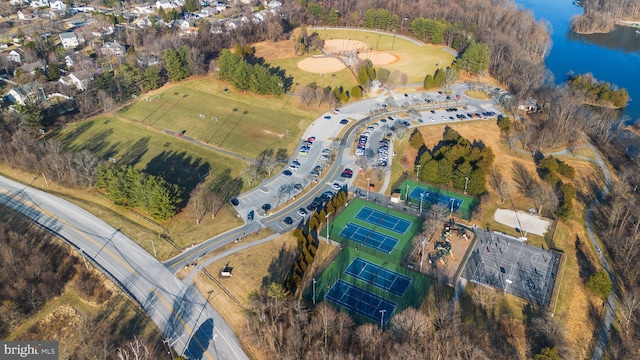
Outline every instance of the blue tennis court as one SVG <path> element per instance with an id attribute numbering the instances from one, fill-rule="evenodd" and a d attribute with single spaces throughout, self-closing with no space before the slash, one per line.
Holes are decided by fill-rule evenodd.
<path id="1" fill-rule="evenodd" d="M 463 203 L 462 199 L 437 192 L 432 191 L 419 187 L 414 187 L 408 196 L 413 200 L 420 202 L 421 193 L 423 194 L 422 201 L 443 207 L 449 209 L 453 211 L 457 211 Z"/>
<path id="2" fill-rule="evenodd" d="M 339 235 L 350 240 L 355 241 L 372 248 L 390 254 L 393 250 L 399 241 L 398 239 L 383 234 L 362 226 L 349 222 L 341 231 Z"/>
<path id="3" fill-rule="evenodd" d="M 377 287 L 390 292 L 401 297 L 410 285 L 412 279 L 410 278 L 367 261 L 356 256 L 345 271 L 345 273 L 359 279 L 370 283 Z"/>
<path id="4" fill-rule="evenodd" d="M 396 307 L 396 304 L 392 302 L 360 288 L 343 281 L 344 280 L 338 280 L 324 297 L 333 302 L 367 317 L 377 322 L 387 323 Z"/>
<path id="5" fill-rule="evenodd" d="M 383 212 L 365 206 L 361 208 L 359 212 L 356 214 L 355 218 L 375 225 L 382 228 L 392 231 L 401 235 L 405 234 L 411 225 L 410 221 Z"/>

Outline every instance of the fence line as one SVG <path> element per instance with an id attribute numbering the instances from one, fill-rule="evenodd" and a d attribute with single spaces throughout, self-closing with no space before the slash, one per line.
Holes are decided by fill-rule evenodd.
<path id="1" fill-rule="evenodd" d="M 204 274 L 220 288 L 226 294 L 243 310 L 245 311 L 247 310 L 245 306 L 233 295 L 223 286 L 221 282 L 214 277 L 209 271 L 203 268 L 202 270 L 203 274 Z"/>

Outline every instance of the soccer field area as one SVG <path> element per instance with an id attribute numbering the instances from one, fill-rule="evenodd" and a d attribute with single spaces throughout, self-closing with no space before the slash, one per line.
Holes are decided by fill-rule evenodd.
<path id="1" fill-rule="evenodd" d="M 307 298 L 316 302 L 324 299 L 349 311 L 358 322 L 368 321 L 386 324 L 392 316 L 409 306 L 418 306 L 428 292 L 432 279 L 413 271 L 402 267 L 402 260 L 411 247 L 411 239 L 418 230 L 418 219 L 360 199 L 355 199 L 331 222 L 329 239 L 343 243 L 343 249 L 334 261 L 316 281 L 315 287 L 307 294 Z"/>
<path id="2" fill-rule="evenodd" d="M 290 95 L 272 96 L 262 96 L 235 90 L 228 84 L 207 76 L 167 85 L 160 89 L 138 97 L 137 101 L 121 111 L 120 115 L 128 119 L 175 132 L 184 132 L 184 135 L 233 152 L 246 157 L 254 158 L 263 150 L 269 148 L 277 149 L 284 148 L 291 154 L 303 130 L 319 116 L 318 112 L 306 110 L 298 106 L 298 99 L 291 99 Z"/>
<path id="3" fill-rule="evenodd" d="M 401 199 L 406 200 L 408 195 L 408 204 L 415 208 L 419 208 L 422 201 L 422 210 L 427 210 L 433 205 L 437 205 L 447 209 L 455 215 L 467 220 L 471 218 L 472 212 L 478 204 L 478 200 L 476 198 L 422 183 L 411 180 L 406 180 L 400 185 Z"/>

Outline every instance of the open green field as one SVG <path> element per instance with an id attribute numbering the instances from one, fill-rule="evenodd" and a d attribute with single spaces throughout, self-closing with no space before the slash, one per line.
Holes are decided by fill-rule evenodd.
<path id="1" fill-rule="evenodd" d="M 200 181 L 200 177 L 207 175 L 210 169 L 212 176 L 228 176 L 232 178 L 240 176 L 246 164 L 240 159 L 213 151 L 189 142 L 136 123 L 104 115 L 80 123 L 76 125 L 67 126 L 53 135 L 55 139 L 61 141 L 66 148 L 75 152 L 88 149 L 104 160 L 115 158 L 118 164 L 134 166 L 151 174 L 163 176 L 167 181 L 178 184 L 189 191 Z"/>
<path id="2" fill-rule="evenodd" d="M 320 111 L 312 111 L 300 108 L 297 99 L 290 99 L 290 95 L 274 96 L 262 96 L 235 90 L 229 85 L 210 77 L 202 77 L 165 86 L 158 90 L 140 97 L 136 102 L 124 109 L 120 114 L 126 118 L 159 128 L 176 132 L 184 132 L 185 136 L 228 150 L 245 157 L 254 158 L 263 150 L 269 148 L 277 149 L 286 148 L 291 153 L 296 145 L 301 133 L 314 120 L 319 116 Z"/>
<path id="3" fill-rule="evenodd" d="M 384 65 L 376 65 L 375 68 L 385 68 L 391 71 L 397 70 L 407 74 L 410 83 L 422 83 L 427 74 L 433 74 L 438 67 L 443 68 L 450 65 L 455 57 L 441 46 L 425 44 L 426 45 L 419 45 L 401 38 L 387 34 L 379 34 L 365 31 L 348 29 L 334 30 L 328 30 L 314 29 L 313 31 L 318 33 L 323 40 L 336 39 L 348 39 L 360 41 L 365 43 L 372 49 L 382 52 L 387 52 L 394 55 L 399 59 L 395 63 Z"/>
<path id="4" fill-rule="evenodd" d="M 312 57 L 312 55 L 302 56 L 286 59 L 277 59 L 269 60 L 270 64 L 275 67 L 279 67 L 286 70 L 287 75 L 292 76 L 294 84 L 305 85 L 315 82 L 317 86 L 326 87 L 326 86 L 337 87 L 341 86 L 348 90 L 357 85 L 357 81 L 348 69 L 346 68 L 336 72 L 323 74 L 304 71 L 297 66 L 298 62 L 307 58 Z"/>
<path id="5" fill-rule="evenodd" d="M 385 262 L 377 257 L 358 251 L 350 247 L 344 247 L 333 262 L 322 274 L 316 281 L 316 302 L 323 301 L 326 294 L 339 278 L 348 283 L 356 286 L 395 303 L 396 307 L 392 316 L 398 314 L 403 310 L 410 306 L 419 307 L 429 291 L 432 281 L 429 277 L 423 275 L 395 264 Z M 397 273 L 413 279 L 402 297 L 401 297 L 377 287 L 369 283 L 345 274 L 345 271 L 356 256 L 360 258 Z M 347 311 L 359 323 L 369 322 L 372 320 L 332 302 L 330 303 Z M 310 300 L 312 300 L 314 290 L 310 288 L 305 297 Z"/>

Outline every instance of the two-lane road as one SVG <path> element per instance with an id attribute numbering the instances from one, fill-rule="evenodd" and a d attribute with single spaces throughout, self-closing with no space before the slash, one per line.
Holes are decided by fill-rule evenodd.
<path id="1" fill-rule="evenodd" d="M 248 359 L 234 334 L 225 322 L 194 287 L 182 283 L 165 267 L 143 249 L 113 227 L 81 208 L 62 199 L 5 178 L 0 176 L 0 199 L 3 204 L 20 212 L 41 226 L 51 231 L 67 241 L 115 281 L 135 300 L 139 303 L 177 353 L 185 355 L 188 359 Z"/>

